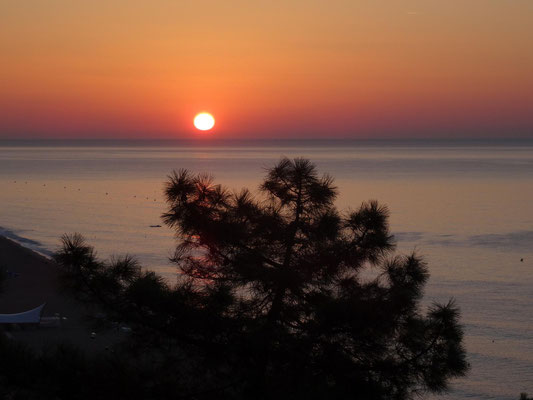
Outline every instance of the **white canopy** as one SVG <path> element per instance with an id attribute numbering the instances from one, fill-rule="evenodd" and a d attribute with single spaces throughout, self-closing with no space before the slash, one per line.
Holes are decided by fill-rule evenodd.
<path id="1" fill-rule="evenodd" d="M 6 324 L 11 323 L 15 324 L 22 323 L 39 323 L 41 318 L 41 314 L 44 307 L 46 303 L 43 304 L 31 310 L 19 313 L 11 314 L 0 314 L 0 324 Z"/>

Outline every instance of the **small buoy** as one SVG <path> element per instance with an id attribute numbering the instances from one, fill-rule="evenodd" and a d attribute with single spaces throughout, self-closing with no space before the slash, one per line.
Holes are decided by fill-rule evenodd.
<path id="1" fill-rule="evenodd" d="M 94 332 L 92 332 L 90 336 L 92 338 L 90 339 L 95 339 L 96 337 L 96 333 Z"/>

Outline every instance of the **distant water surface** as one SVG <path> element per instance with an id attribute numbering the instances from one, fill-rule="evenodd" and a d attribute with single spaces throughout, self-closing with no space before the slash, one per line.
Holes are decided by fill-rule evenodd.
<path id="1" fill-rule="evenodd" d="M 376 198 L 391 209 L 391 225 L 401 252 L 415 251 L 426 256 L 432 276 L 426 292 L 426 301 L 446 301 L 453 296 L 461 307 L 466 331 L 466 343 L 472 368 L 468 377 L 454 382 L 453 391 L 443 399 L 516 399 L 521 391 L 533 391 L 533 141 L 319 141 L 241 141 L 219 142 L 147 141 L 0 141 L 0 233 L 46 254 L 56 250 L 62 233 L 80 232 L 95 246 L 102 257 L 124 253 L 135 254 L 147 268 L 154 269 L 170 280 L 175 278 L 175 268 L 168 260 L 175 244 L 172 231 L 164 226 L 160 218 L 165 209 L 162 191 L 165 178 L 173 169 L 186 168 L 194 172 L 211 172 L 219 182 L 237 190 L 243 187 L 257 188 L 267 168 L 275 164 L 282 156 L 310 158 L 320 170 L 334 176 L 341 192 L 337 204 L 340 209 L 356 208 L 362 201 Z"/>

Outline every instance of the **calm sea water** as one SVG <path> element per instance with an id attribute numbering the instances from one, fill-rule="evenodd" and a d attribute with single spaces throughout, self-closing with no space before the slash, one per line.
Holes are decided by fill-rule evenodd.
<path id="1" fill-rule="evenodd" d="M 401 252 L 417 251 L 425 256 L 430 266 L 431 278 L 426 291 L 426 301 L 446 301 L 453 296 L 462 309 L 471 371 L 468 377 L 454 381 L 452 391 L 443 399 L 516 399 L 521 391 L 533 391 L 533 141 L 457 142 L 258 141 L 254 142 L 110 142 L 0 141 L 0 233 L 47 254 L 57 248 L 61 233 L 81 232 L 95 246 L 102 257 L 124 253 L 135 254 L 147 268 L 154 269 L 169 279 L 175 277 L 175 268 L 167 261 L 175 243 L 172 232 L 165 227 L 155 228 L 150 225 L 163 225 L 160 216 L 165 209 L 162 190 L 166 177 L 173 169 L 186 168 L 196 172 L 211 172 L 219 182 L 237 190 L 244 186 L 256 189 L 267 168 L 283 157 L 305 156 L 315 162 L 320 170 L 334 176 L 341 192 L 337 204 L 340 209 L 356 208 L 363 200 L 377 199 L 391 208 L 391 224 Z"/>

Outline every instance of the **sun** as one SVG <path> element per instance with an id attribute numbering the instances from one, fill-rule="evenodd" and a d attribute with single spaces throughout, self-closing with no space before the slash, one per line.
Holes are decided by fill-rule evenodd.
<path id="1" fill-rule="evenodd" d="M 202 112 L 202 113 L 197 114 L 194 119 L 194 126 L 198 129 L 204 131 L 206 131 L 212 129 L 215 124 L 215 120 L 213 116 L 210 114 L 206 112 Z"/>

